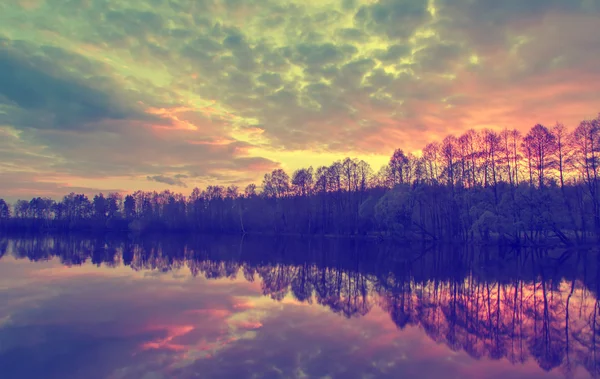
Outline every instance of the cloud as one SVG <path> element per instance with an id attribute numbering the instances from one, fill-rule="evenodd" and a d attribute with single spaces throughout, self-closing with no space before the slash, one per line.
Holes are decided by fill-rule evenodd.
<path id="1" fill-rule="evenodd" d="M 384 34 L 391 39 L 404 39 L 410 37 L 421 24 L 425 22 L 430 15 L 428 11 L 426 1 L 402 0 L 380 0 L 367 5 L 362 5 L 355 15 L 355 19 L 358 24 L 367 28 Z"/>
<path id="2" fill-rule="evenodd" d="M 600 12 L 600 2 L 596 0 L 534 0 L 525 2 L 517 0 L 508 0 L 500 3 L 492 0 L 479 0 L 475 1 L 463 0 L 454 1 L 452 0 L 441 0 L 437 2 L 442 12 L 449 10 L 460 10 L 464 15 L 463 19 L 467 19 L 474 23 L 490 24 L 499 26 L 503 24 L 518 22 L 523 20 L 541 17 L 549 13 L 568 14 L 587 12 Z M 455 17 L 455 13 L 451 12 L 451 15 Z"/>
<path id="3" fill-rule="evenodd" d="M 245 327 L 238 322 L 254 317 L 252 309 L 235 309 L 238 299 L 229 292 L 235 289 L 236 296 L 246 297 L 250 301 L 261 296 L 247 284 L 229 279 L 212 281 L 199 292 L 195 285 L 206 280 L 201 277 L 191 279 L 188 272 L 180 279 L 174 274 L 145 277 L 143 273 L 132 275 L 132 267 L 105 270 L 99 267 L 80 266 L 66 271 L 57 260 L 34 266 L 24 266 L 8 257 L 3 257 L 0 271 L 10 290 L 1 294 L 0 309 L 6 323 L 0 324 L 0 333 L 3 343 L 0 353 L 0 368 L 10 377 L 35 377 L 60 378 L 71 377 L 77 362 L 105 362 L 97 365 L 86 364 L 86 377 L 95 378 L 115 377 L 126 378 L 153 377 L 144 375 L 168 374 L 171 369 L 170 365 L 184 359 L 177 347 L 183 347 L 199 359 L 204 351 L 215 352 L 227 348 L 227 344 L 244 338 Z M 77 313 L 64 312 L 67 308 L 62 299 L 70 298 L 79 304 Z M 63 347 L 73 359 L 61 360 L 55 346 L 58 340 L 62 341 Z M 33 352 L 44 362 L 55 361 L 49 368 L 47 364 L 27 364 L 30 360 L 29 352 Z M 161 289 L 150 296 L 146 293 L 149 283 L 157 283 Z M 132 294 L 142 295 L 132 302 Z M 155 306 L 162 303 L 164 312 Z M 237 319 L 229 319 L 234 313 Z M 83 248 L 100 247 L 88 245 Z"/>
<path id="4" fill-rule="evenodd" d="M 88 77 L 84 80 L 70 73 L 56 63 L 64 61 L 74 62 L 75 69 L 88 69 L 78 74 L 93 74 L 93 62 L 87 62 L 81 57 L 76 57 L 57 47 L 45 47 L 40 54 L 32 54 L 30 46 L 24 46 L 19 42 L 5 42 L 0 45 L 0 107 L 5 108 L 0 122 L 19 127 L 77 130 L 88 130 L 93 127 L 95 122 L 106 120 L 119 120 L 137 118 L 147 120 L 151 119 L 140 106 L 119 96 L 118 87 L 108 78 L 98 75 Z"/>
<path id="5" fill-rule="evenodd" d="M 513 364 L 497 354 L 499 346 L 510 346 L 512 338 L 495 339 L 485 321 L 480 328 L 481 335 L 472 327 L 467 330 L 450 315 L 443 313 L 444 304 L 455 302 L 451 283 L 441 281 L 436 298 L 423 298 L 419 292 L 400 297 L 396 288 L 387 293 L 368 279 L 362 280 L 363 286 L 336 292 L 335 288 L 313 288 L 309 282 L 324 280 L 315 267 L 275 265 L 261 260 L 259 266 L 241 265 L 230 259 L 219 261 L 218 257 L 238 247 L 217 245 L 218 249 L 203 249 L 201 256 L 218 259 L 190 262 L 183 268 L 154 246 L 148 254 L 141 254 L 145 248 L 125 243 L 124 248 L 135 253 L 131 267 L 118 264 L 121 246 L 102 239 L 81 242 L 75 246 L 67 241 L 9 241 L 9 254 L 2 258 L 0 281 L 5 291 L 0 292 L 1 336 L 0 369 L 10 377 L 32 377 L 63 378 L 75 375 L 96 378 L 196 377 L 199 371 L 209 377 L 246 377 L 249 371 L 259 376 L 312 377 L 454 377 L 469 378 L 536 377 L 544 372 L 533 359 Z M 41 259 L 34 264 L 13 259 L 12 255 L 28 258 L 36 257 L 30 250 L 35 247 L 48 247 L 45 251 L 59 254 L 62 259 Z M 367 314 L 357 317 L 345 317 L 333 311 L 364 304 L 361 299 L 373 305 Z M 297 297 L 313 293 L 322 306 L 299 301 L 290 295 L 276 302 L 264 294 L 278 295 L 289 290 Z M 585 313 L 594 310 L 594 296 L 582 296 L 584 316 L 578 318 L 585 323 Z M 533 325 L 527 324 L 515 340 L 538 336 Z M 499 325 L 511 324 L 511 311 L 498 314 Z M 572 345 L 578 357 L 585 357 L 588 350 Z M 356 275 L 341 276 L 349 284 L 356 282 Z M 339 271 L 327 269 L 325 276 L 338 277 Z M 417 312 L 422 301 L 430 308 L 428 312 Z M 115 266 L 97 259 L 115 257 Z M 521 354 L 523 358 L 537 358 L 525 350 Z M 554 369 L 549 375 L 559 377 L 564 373 Z M 576 316 L 571 325 L 577 330 L 579 322 Z M 72 359 L 59 359 L 66 351 Z M 94 260 L 81 263 L 83 255 Z M 189 270 L 201 274 L 191 278 Z M 251 275 L 257 281 L 245 283 Z M 525 293 L 532 287 L 524 282 Z M 396 324 L 404 318 L 411 322 Z M 179 256 L 184 256 L 183 243 Z M 423 284 L 417 280 L 417 290 Z"/>
<path id="6" fill-rule="evenodd" d="M 180 179 L 185 178 L 187 178 L 187 175 L 183 175 L 179 174 L 172 177 L 165 176 L 163 175 L 147 176 L 147 180 L 152 181 L 158 182 L 180 187 L 187 188 L 187 186 L 185 182 Z"/>
<path id="7" fill-rule="evenodd" d="M 504 1 L 324 0 L 317 4 L 297 1 L 210 1 L 174 0 L 162 3 L 145 0 L 126 0 L 115 3 L 74 0 L 40 0 L 33 2 L 13 2 L 2 9 L 9 17 L 0 26 L 0 128 L 11 131 L 10 141 L 0 141 L 1 167 L 29 174 L 32 180 L 43 171 L 89 183 L 110 174 L 119 186 L 158 189 L 177 184 L 146 180 L 150 177 L 190 176 L 185 182 L 190 187 L 218 180 L 241 183 L 261 179 L 261 170 L 276 167 L 295 169 L 302 160 L 281 157 L 290 152 L 329 164 L 330 156 L 368 155 L 378 162 L 398 147 L 412 151 L 449 132 L 460 133 L 468 128 L 527 128 L 536 123 L 562 121 L 571 127 L 583 118 L 596 114 L 600 96 L 591 85 L 600 79 L 597 61 L 600 43 L 596 36 L 599 0 Z"/>

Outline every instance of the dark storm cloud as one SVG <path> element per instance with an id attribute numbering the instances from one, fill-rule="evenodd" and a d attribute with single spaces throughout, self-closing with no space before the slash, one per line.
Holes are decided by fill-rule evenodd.
<path id="1" fill-rule="evenodd" d="M 381 0 L 368 5 L 362 5 L 355 15 L 356 22 L 367 29 L 376 32 L 383 33 L 391 39 L 402 39 L 410 37 L 417 27 L 430 17 L 427 7 L 427 1 L 401 0 Z"/>
<path id="2" fill-rule="evenodd" d="M 55 62 L 68 58 L 69 54 L 54 47 L 46 49 L 47 55 L 33 54 L 19 50 L 18 45 L 10 48 L 10 43 L 5 42 L 0 48 L 0 101 L 10 108 L 17 107 L 14 113 L 10 110 L 0 117 L 7 123 L 22 127 L 81 130 L 92 128 L 91 123 L 107 119 L 122 120 L 131 118 L 152 119 L 133 103 L 128 104 L 114 92 L 115 88 L 110 85 L 110 78 L 99 76 L 88 77 L 84 80 L 71 74 Z M 80 56 L 78 62 L 85 68 L 91 68 L 92 64 L 86 64 Z"/>
<path id="3" fill-rule="evenodd" d="M 319 44 L 303 43 L 297 46 L 295 54 L 293 55 L 293 59 L 303 64 L 310 66 L 322 66 L 328 64 L 333 64 L 342 62 L 357 52 L 356 48 L 351 45 L 344 45 L 338 46 L 332 43 Z"/>

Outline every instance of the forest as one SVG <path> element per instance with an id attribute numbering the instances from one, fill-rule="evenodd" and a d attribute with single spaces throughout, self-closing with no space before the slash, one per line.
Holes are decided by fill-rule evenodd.
<path id="1" fill-rule="evenodd" d="M 251 234 L 364 236 L 412 241 L 439 241 L 497 243 L 511 245 L 565 244 L 570 246 L 596 242 L 600 239 L 600 114 L 596 118 L 583 121 L 571 131 L 559 122 L 551 128 L 537 123 L 525 134 L 515 129 L 468 131 L 459 136 L 449 135 L 441 141 L 429 143 L 416 155 L 396 148 L 387 164 L 376 171 L 365 161 L 347 157 L 328 166 L 301 168 L 290 174 L 281 169 L 266 173 L 261 184 L 250 184 L 242 189 L 236 186 L 209 185 L 204 189 L 195 188 L 188 196 L 170 191 L 96 194 L 91 200 L 84 194 L 69 193 L 60 201 L 39 197 L 10 204 L 0 198 L 0 229 L 27 231 L 59 231 L 80 230 L 141 232 L 174 231 L 219 234 Z"/>

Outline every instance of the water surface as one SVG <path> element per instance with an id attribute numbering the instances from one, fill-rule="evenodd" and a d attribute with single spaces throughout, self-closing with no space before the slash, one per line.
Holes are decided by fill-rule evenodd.
<path id="1" fill-rule="evenodd" d="M 346 241 L 251 238 L 193 239 L 39 238 L 0 239 L 0 376 L 5 379 L 34 378 L 404 378 L 597 378 L 600 368 L 597 352 L 600 327 L 598 294 L 600 265 L 597 251 L 527 250 L 516 251 L 467 247 L 398 247 L 393 245 Z"/>

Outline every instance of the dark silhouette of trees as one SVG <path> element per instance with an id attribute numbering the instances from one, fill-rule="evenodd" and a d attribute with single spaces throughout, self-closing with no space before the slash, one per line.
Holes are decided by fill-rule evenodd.
<path id="1" fill-rule="evenodd" d="M 10 210 L 10 206 L 6 203 L 4 199 L 0 199 L 0 219 L 5 220 L 9 218 L 10 218 L 11 214 Z"/>
<path id="2" fill-rule="evenodd" d="M 524 148 L 527 152 L 529 168 L 530 168 L 530 179 L 536 176 L 538 183 L 539 189 L 545 185 L 546 173 L 552 166 L 552 158 L 556 150 L 556 136 L 551 133 L 546 127 L 540 124 L 536 124 L 525 137 L 523 141 Z"/>
<path id="3" fill-rule="evenodd" d="M 409 181 L 410 176 L 409 159 L 404 153 L 402 149 L 396 149 L 389 161 L 389 182 L 391 186 L 395 186 L 397 184 L 402 184 Z"/>
<path id="4" fill-rule="evenodd" d="M 289 194 L 290 190 L 290 179 L 287 173 L 282 169 L 276 169 L 271 173 L 265 174 L 262 185 L 263 189 L 263 192 L 266 197 L 279 198 L 285 197 Z"/>
<path id="5" fill-rule="evenodd" d="M 0 230 L 2 230 L 8 227 L 10 222 L 11 212 L 10 206 L 5 200 L 0 198 Z"/>
<path id="6" fill-rule="evenodd" d="M 499 133 L 487 129 L 480 131 L 470 130 L 458 137 L 449 135 L 440 142 L 429 143 L 418 156 L 396 148 L 387 164 L 375 172 L 367 162 L 349 157 L 326 166 L 301 168 L 289 175 L 281 168 L 265 174 L 261 185 L 249 184 L 242 191 L 236 186 L 209 185 L 204 189 L 195 188 L 188 197 L 170 191 L 98 194 L 90 201 L 86 195 L 71 193 L 58 202 L 45 198 L 16 201 L 12 213 L 7 205 L 0 207 L 6 229 L 90 229 L 147 231 L 182 230 L 215 233 L 264 233 L 350 235 L 455 241 L 497 241 L 507 244 L 534 244 L 559 242 L 567 245 L 591 242 L 600 238 L 600 117 L 583 121 L 571 132 L 560 123 L 552 128 L 537 124 L 523 136 L 516 130 L 505 130 Z"/>
<path id="7" fill-rule="evenodd" d="M 600 162 L 598 160 L 600 156 L 600 114 L 596 119 L 582 121 L 579 126 L 575 129 L 571 137 L 574 150 L 574 157 L 573 161 L 582 181 L 585 185 L 588 199 L 591 203 L 591 207 L 593 211 L 593 223 L 596 233 L 600 232 L 600 204 L 598 190 L 598 171 Z"/>

